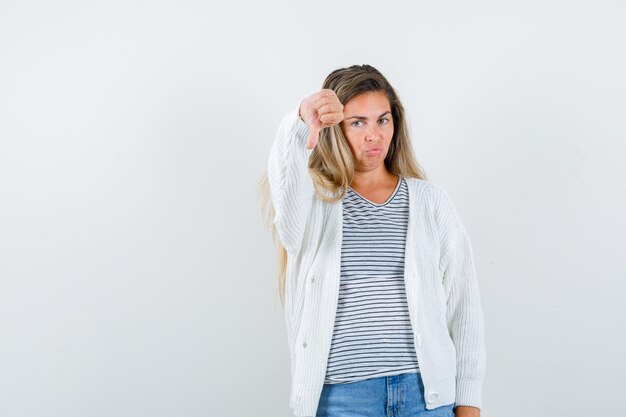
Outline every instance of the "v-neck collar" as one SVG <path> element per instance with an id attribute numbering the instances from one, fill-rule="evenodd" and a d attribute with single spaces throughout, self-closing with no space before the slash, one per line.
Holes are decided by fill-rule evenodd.
<path id="1" fill-rule="evenodd" d="M 362 199 L 374 206 L 379 207 L 385 206 L 391 202 L 397 193 L 400 187 L 402 179 L 402 176 L 399 176 L 395 189 L 393 191 L 386 201 L 382 203 L 375 203 L 364 197 L 352 188 L 353 187 L 348 186 L 354 193 Z"/>

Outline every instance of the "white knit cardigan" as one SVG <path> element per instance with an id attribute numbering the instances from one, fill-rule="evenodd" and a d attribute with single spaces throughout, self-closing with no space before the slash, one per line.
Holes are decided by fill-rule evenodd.
<path id="1" fill-rule="evenodd" d="M 406 177 L 409 197 L 409 220 L 406 240 L 404 273 L 405 287 L 416 352 L 424 387 L 424 396 L 428 410 L 451 403 L 480 407 L 486 360 L 483 316 L 470 239 L 447 192 L 440 185 L 424 180 Z M 291 359 L 291 383 L 290 404 L 296 416 L 315 416 L 322 389 L 333 331 L 339 291 L 342 238 L 342 199 L 334 204 L 325 202 L 316 195 L 308 168 L 308 159 L 313 150 L 305 148 L 309 127 L 299 118 L 299 106 L 282 119 L 269 155 L 268 170 L 271 197 L 275 210 L 274 222 L 281 242 L 288 252 L 285 288 L 285 307 L 284 314 Z"/>

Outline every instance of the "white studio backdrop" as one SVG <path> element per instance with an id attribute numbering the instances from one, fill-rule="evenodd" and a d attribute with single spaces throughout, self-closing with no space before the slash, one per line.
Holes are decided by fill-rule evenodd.
<path id="1" fill-rule="evenodd" d="M 451 1 L 379 2 L 364 1 L 270 2 L 152 1 L 136 2 L 0 1 L 0 417 L 291 416 L 289 356 L 276 283 L 276 252 L 260 214 L 256 184 L 266 166 L 269 150 L 281 117 L 320 87 L 330 70 L 355 64 L 373 64 L 394 84 L 407 110 L 415 151 L 431 180 L 447 188 L 472 238 L 486 322 L 488 360 L 482 411 L 483 417 L 578 417 L 617 415 L 621 410 L 626 371 L 623 295 L 626 289 L 626 171 L 623 166 L 626 132 L 625 3 L 618 1 Z"/>

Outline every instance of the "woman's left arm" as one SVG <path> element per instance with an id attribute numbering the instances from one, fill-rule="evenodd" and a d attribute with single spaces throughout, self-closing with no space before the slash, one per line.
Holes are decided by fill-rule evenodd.
<path id="1" fill-rule="evenodd" d="M 447 192 L 438 185 L 436 189 L 437 213 L 438 220 L 442 227 L 443 246 L 440 267 L 443 272 L 443 284 L 447 299 L 447 326 L 456 350 L 456 416 L 479 417 L 482 397 L 482 387 L 485 373 L 486 357 L 484 334 L 484 321 L 471 242 L 468 234 Z"/>

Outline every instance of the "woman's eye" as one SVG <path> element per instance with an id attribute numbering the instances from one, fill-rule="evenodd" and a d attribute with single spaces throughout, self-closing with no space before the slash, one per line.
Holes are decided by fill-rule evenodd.
<path id="1" fill-rule="evenodd" d="M 357 120 L 358 121 L 354 121 L 352 124 L 353 126 L 357 126 L 356 123 L 363 123 L 361 121 Z"/>
<path id="2" fill-rule="evenodd" d="M 378 121 L 382 123 L 380 124 L 384 124 L 388 123 L 388 119 L 386 118 L 382 118 Z"/>

